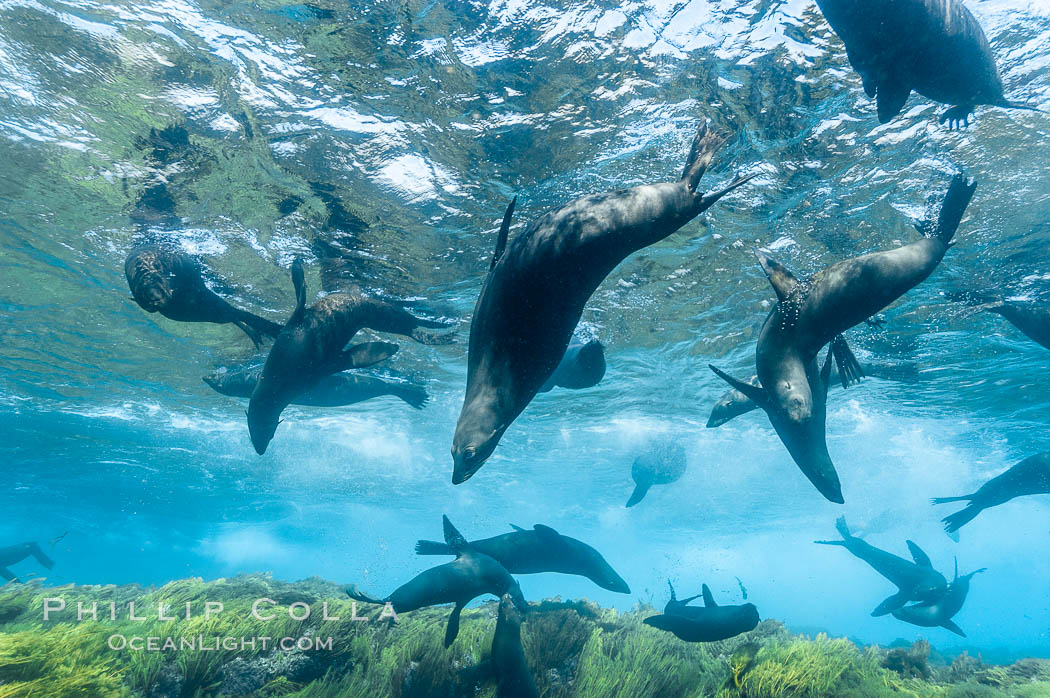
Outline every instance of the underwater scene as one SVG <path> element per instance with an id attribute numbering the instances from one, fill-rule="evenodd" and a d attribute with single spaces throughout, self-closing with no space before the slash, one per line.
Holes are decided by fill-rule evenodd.
<path id="1" fill-rule="evenodd" d="M 1050 2 L 1040 0 L 0 0 L 0 698 L 86 696 L 882 697 L 1050 697 L 1050 96 Z"/>

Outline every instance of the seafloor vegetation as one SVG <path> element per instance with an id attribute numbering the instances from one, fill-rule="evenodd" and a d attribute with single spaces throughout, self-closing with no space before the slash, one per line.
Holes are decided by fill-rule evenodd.
<path id="1" fill-rule="evenodd" d="M 289 584 L 254 575 L 207 582 L 197 579 L 179 580 L 160 587 L 6 585 L 0 592 L 0 698 L 134 696 L 189 698 L 200 696 L 396 697 L 495 696 L 495 683 L 474 668 L 486 657 L 495 623 L 494 602 L 465 612 L 458 640 L 446 651 L 442 641 L 449 608 L 432 608 L 401 615 L 396 624 L 377 620 L 379 608 L 358 608 L 368 622 L 350 621 L 352 607 L 339 586 L 315 579 Z M 1050 697 L 1050 660 L 1025 659 L 1010 666 L 992 666 L 965 654 L 947 662 L 923 640 L 908 648 L 859 647 L 845 639 L 793 636 L 778 621 L 766 620 L 750 633 L 720 643 L 688 644 L 641 622 L 656 611 L 647 605 L 625 614 L 586 602 L 547 600 L 533 605 L 522 631 L 523 647 L 543 697 L 573 697 L 714 696 L 720 698 L 934 696 L 976 698 L 984 696 Z M 204 647 L 174 651 L 112 650 L 112 636 L 174 638 L 176 642 L 203 639 Z M 215 638 L 308 638 L 309 649 L 261 648 L 215 648 Z M 67 607 L 43 621 L 44 599 L 63 598 Z M 87 612 L 97 602 L 98 620 L 76 620 L 78 601 Z M 205 602 L 221 602 L 224 608 L 205 619 Z M 274 620 L 254 620 L 251 606 L 260 598 L 259 614 Z M 304 621 L 290 618 L 289 606 L 299 615 L 310 614 Z M 176 620 L 159 620 L 158 603 L 166 615 Z"/>

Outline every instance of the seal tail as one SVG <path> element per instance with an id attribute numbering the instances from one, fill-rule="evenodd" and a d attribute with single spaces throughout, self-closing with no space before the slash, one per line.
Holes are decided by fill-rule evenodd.
<path id="1" fill-rule="evenodd" d="M 960 173 L 953 178 L 942 204 L 936 223 L 929 220 L 925 226 L 931 236 L 939 238 L 945 245 L 950 245 L 967 207 L 975 191 L 977 185 L 976 181 L 969 181 L 965 175 Z"/>
<path id="2" fill-rule="evenodd" d="M 391 393 L 403 401 L 414 409 L 422 409 L 429 401 L 430 397 L 426 389 L 422 386 L 411 384 L 395 385 Z"/>
<path id="3" fill-rule="evenodd" d="M 961 510 L 942 519 L 946 533 L 955 534 L 966 524 L 973 520 L 984 508 L 971 502 L 968 506 Z"/>
<path id="4" fill-rule="evenodd" d="M 859 382 L 865 375 L 862 367 L 852 351 L 843 335 L 839 334 L 831 341 L 831 350 L 834 356 L 843 388 L 847 388 L 851 385 Z"/>
<path id="5" fill-rule="evenodd" d="M 424 540 L 418 540 L 415 547 L 415 551 L 417 555 L 456 555 L 455 550 L 447 544 L 434 541 Z"/>

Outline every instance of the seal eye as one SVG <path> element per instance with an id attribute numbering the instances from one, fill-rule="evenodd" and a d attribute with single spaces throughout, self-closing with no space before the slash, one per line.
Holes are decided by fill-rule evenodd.
<path id="1" fill-rule="evenodd" d="M 472 447 L 468 447 L 464 452 L 464 458 L 469 461 L 475 458 L 477 453 L 476 448 Z"/>

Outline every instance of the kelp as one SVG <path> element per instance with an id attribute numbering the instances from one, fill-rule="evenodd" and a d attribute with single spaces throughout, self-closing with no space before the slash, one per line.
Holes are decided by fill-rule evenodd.
<path id="1" fill-rule="evenodd" d="M 464 612 L 458 640 L 447 650 L 442 643 L 450 607 L 428 608 L 380 620 L 380 608 L 352 603 L 338 585 L 314 578 L 287 584 L 259 574 L 205 582 L 198 578 L 176 580 L 160 587 L 9 584 L 0 589 L 0 698 L 54 697 L 201 698 L 221 695 L 258 698 L 495 697 L 495 682 L 484 670 L 495 625 L 496 603 L 490 600 Z M 547 600 L 532 604 L 521 631 L 526 658 L 543 698 L 695 698 L 879 698 L 895 696 L 961 698 L 1050 696 L 1050 660 L 1026 659 L 1009 666 L 991 666 L 965 654 L 933 668 L 929 643 L 921 641 L 908 648 L 859 647 L 844 638 L 792 636 L 782 624 L 768 619 L 751 632 L 722 642 L 690 644 L 641 622 L 656 611 L 646 604 L 624 614 L 586 601 Z M 113 637 L 196 639 L 195 646 L 155 651 L 112 649 Z M 63 598 L 66 608 L 44 621 L 44 599 Z M 205 616 L 205 603 L 222 604 L 222 611 Z M 289 647 L 276 645 L 280 637 L 294 640 Z M 238 644 L 223 645 L 221 638 L 233 638 Z"/>

